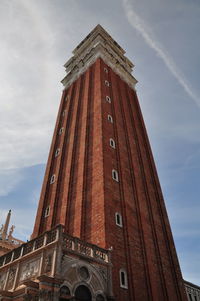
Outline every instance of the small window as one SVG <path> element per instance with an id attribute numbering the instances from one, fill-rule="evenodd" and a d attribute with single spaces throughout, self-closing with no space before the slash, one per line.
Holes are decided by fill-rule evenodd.
<path id="1" fill-rule="evenodd" d="M 60 136 L 63 132 L 64 130 L 63 126 L 61 129 L 60 127 L 59 134 Z"/>
<path id="2" fill-rule="evenodd" d="M 115 149 L 115 142 L 111 137 L 110 140 L 110 146 Z"/>
<path id="3" fill-rule="evenodd" d="M 65 101 L 68 101 L 69 99 L 69 95 L 67 95 L 65 99 Z"/>
<path id="4" fill-rule="evenodd" d="M 112 176 L 113 180 L 117 181 L 118 182 L 119 181 L 118 172 L 117 171 L 113 169 L 112 172 Z"/>
<path id="5" fill-rule="evenodd" d="M 104 72 L 107 73 L 108 73 L 108 69 L 106 68 L 104 68 Z"/>
<path id="6" fill-rule="evenodd" d="M 55 152 L 55 157 L 57 157 L 58 156 L 60 152 L 60 148 L 57 148 Z"/>
<path id="7" fill-rule="evenodd" d="M 120 226 L 121 228 L 123 226 L 122 221 L 122 217 L 120 213 L 115 213 L 115 217 L 116 225 Z"/>
<path id="8" fill-rule="evenodd" d="M 120 287 L 125 288 L 127 289 L 128 287 L 127 274 L 125 270 L 126 269 L 120 269 Z"/>
<path id="9" fill-rule="evenodd" d="M 108 115 L 108 121 L 112 123 L 113 123 L 113 119 L 111 115 Z"/>
<path id="10" fill-rule="evenodd" d="M 64 110 L 62 114 L 62 116 L 65 116 L 66 112 L 66 110 Z"/>
<path id="11" fill-rule="evenodd" d="M 105 85 L 109 87 L 110 85 L 110 84 L 106 79 L 105 81 Z"/>
<path id="12" fill-rule="evenodd" d="M 111 98 L 108 96 L 106 96 L 106 101 L 110 103 L 111 103 Z"/>
<path id="13" fill-rule="evenodd" d="M 55 181 L 55 175 L 56 174 L 52 175 L 50 180 L 50 184 L 53 184 Z"/>
<path id="14" fill-rule="evenodd" d="M 50 213 L 50 206 L 48 206 L 47 208 L 46 206 L 45 213 L 45 217 L 48 217 Z"/>

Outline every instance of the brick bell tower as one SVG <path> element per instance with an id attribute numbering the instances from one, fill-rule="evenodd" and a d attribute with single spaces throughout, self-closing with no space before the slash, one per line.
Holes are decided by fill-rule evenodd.
<path id="1" fill-rule="evenodd" d="M 133 65 L 125 55 L 125 52 L 99 24 L 73 51 L 73 56 L 65 65 L 67 75 L 62 81 L 65 88 L 62 97 L 49 156 L 32 238 L 36 237 L 60 224 L 64 226 L 65 232 L 82 240 L 106 249 L 112 249 L 112 281 L 114 297 L 116 301 L 133 300 L 139 301 L 150 300 L 166 300 L 171 301 L 186 300 L 185 290 L 162 194 L 149 142 L 135 89 L 136 80 L 131 74 Z"/>

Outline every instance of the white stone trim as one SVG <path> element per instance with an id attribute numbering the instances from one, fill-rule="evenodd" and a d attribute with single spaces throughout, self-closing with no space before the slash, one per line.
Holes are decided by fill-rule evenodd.
<path id="1" fill-rule="evenodd" d="M 116 144 L 114 139 L 112 138 L 110 138 L 109 140 L 110 148 L 111 146 L 114 150 L 116 148 Z"/>
<path id="2" fill-rule="evenodd" d="M 111 103 L 111 97 L 107 95 L 106 96 L 106 101 L 109 103 Z"/>
<path id="3" fill-rule="evenodd" d="M 62 82 L 66 89 L 83 73 L 98 59 L 96 58 L 101 58 L 113 71 L 119 75 L 121 79 L 125 81 L 131 88 L 135 89 L 135 85 L 138 81 L 131 75 L 133 65 L 124 54 L 124 51 L 111 37 L 101 26 L 97 26 L 77 47 L 73 52 L 74 56 L 65 64 L 67 75 L 62 81 Z"/>
<path id="4" fill-rule="evenodd" d="M 115 215 L 115 221 L 116 225 L 122 228 L 123 226 L 122 215 L 118 212 L 116 212 Z M 119 216 L 119 220 L 118 222 L 118 218 Z"/>
<path id="5" fill-rule="evenodd" d="M 107 118 L 110 123 L 113 123 L 113 118 L 109 113 L 107 117 Z"/>
<path id="6" fill-rule="evenodd" d="M 120 276 L 119 274 L 120 278 L 120 287 L 123 288 L 128 289 L 128 284 L 127 273 L 125 269 L 123 268 L 121 268 L 119 272 Z M 124 279 L 122 279 L 122 272 L 124 275 Z M 124 284 L 123 281 L 122 280 L 124 280 Z"/>
<path id="7" fill-rule="evenodd" d="M 113 169 L 112 172 L 112 179 L 117 182 L 119 182 L 119 176 L 117 170 Z"/>
<path id="8" fill-rule="evenodd" d="M 54 174 L 53 174 L 50 179 L 50 184 L 53 184 L 54 183 L 56 179 L 56 175 Z"/>

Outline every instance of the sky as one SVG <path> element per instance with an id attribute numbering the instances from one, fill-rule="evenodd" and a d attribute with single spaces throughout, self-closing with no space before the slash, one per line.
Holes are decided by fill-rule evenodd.
<path id="1" fill-rule="evenodd" d="M 61 95 L 63 88 L 60 82 L 65 75 L 64 64 L 71 56 L 74 48 L 97 24 L 101 24 L 126 51 L 126 55 L 135 65 L 133 74 L 138 81 L 137 92 L 146 125 L 166 204 L 183 276 L 187 280 L 200 286 L 200 205 L 199 201 L 200 189 L 200 91 L 199 78 L 200 62 L 199 58 L 200 36 L 200 2 L 196 0 L 111 0 L 107 1 L 85 0 L 0 0 L 0 225 L 4 222 L 7 211 L 12 208 L 11 224 L 16 226 L 14 236 L 27 241 L 32 231 L 46 163 Z"/>

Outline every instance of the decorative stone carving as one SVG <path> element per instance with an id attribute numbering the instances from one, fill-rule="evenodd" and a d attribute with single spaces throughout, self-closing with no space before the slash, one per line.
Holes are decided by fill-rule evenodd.
<path id="1" fill-rule="evenodd" d="M 72 267 L 67 271 L 66 275 L 66 279 L 72 286 L 77 280 L 77 274 L 76 267 Z"/>
<path id="2" fill-rule="evenodd" d="M 91 278 L 90 284 L 93 289 L 94 292 L 99 291 L 101 291 L 105 289 L 105 287 L 102 282 L 101 280 L 100 282 L 100 276 L 99 278 L 98 274 L 93 274 Z"/>
<path id="3" fill-rule="evenodd" d="M 80 267 L 79 272 L 80 277 L 84 280 L 86 281 L 86 279 L 87 281 L 90 275 L 88 270 L 85 266 L 81 266 L 83 267 Z"/>
<path id="4" fill-rule="evenodd" d="M 13 288 L 14 281 L 16 272 L 16 267 L 12 267 L 9 272 L 7 284 L 7 289 L 9 290 Z"/>
<path id="5" fill-rule="evenodd" d="M 39 267 L 40 259 L 37 259 L 37 260 L 30 262 L 25 263 L 22 267 L 20 273 L 19 281 L 22 282 L 25 280 L 33 278 L 37 276 L 38 276 L 39 271 Z"/>
<path id="6" fill-rule="evenodd" d="M 185 286 L 187 294 L 189 295 L 196 296 L 200 297 L 200 290 L 197 286 L 193 287 L 188 285 L 187 283 Z"/>
<path id="7" fill-rule="evenodd" d="M 0 290 L 3 290 L 4 288 L 5 283 L 6 279 L 6 273 L 4 273 L 0 275 Z"/>
<path id="8" fill-rule="evenodd" d="M 43 269 L 45 273 L 51 272 L 52 266 L 53 257 L 53 253 L 49 253 L 48 255 L 47 253 L 44 259 L 44 269 Z"/>
<path id="9" fill-rule="evenodd" d="M 102 277 L 105 282 L 109 281 L 108 280 L 108 273 L 106 268 L 102 266 L 98 266 L 98 268 L 96 265 L 95 267 L 98 271 L 99 273 Z"/>

